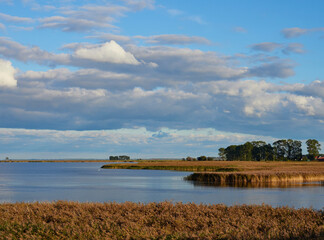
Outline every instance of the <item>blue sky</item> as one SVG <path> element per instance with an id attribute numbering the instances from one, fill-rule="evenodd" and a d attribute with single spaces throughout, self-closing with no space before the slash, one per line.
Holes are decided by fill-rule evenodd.
<path id="1" fill-rule="evenodd" d="M 313 137 L 324 143 L 324 79 L 323 56 L 324 48 L 323 1 L 243 1 L 235 0 L 183 1 L 126 0 L 104 1 L 74 1 L 0 0 L 0 158 L 105 158 L 110 155 L 127 154 L 135 158 L 196 156 L 203 155 L 216 156 L 219 148 L 255 140 L 264 140 L 271 143 L 277 140 L 290 138 L 303 141 Z"/>

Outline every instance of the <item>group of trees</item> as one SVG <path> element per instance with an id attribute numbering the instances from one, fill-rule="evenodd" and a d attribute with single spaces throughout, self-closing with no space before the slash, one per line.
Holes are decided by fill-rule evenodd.
<path id="1" fill-rule="evenodd" d="M 109 160 L 130 160 L 130 157 L 125 155 L 121 155 L 123 156 L 111 156 L 110 155 Z"/>
<path id="2" fill-rule="evenodd" d="M 303 156 L 301 147 L 302 145 L 301 141 L 294 140 L 290 139 L 283 139 L 275 142 L 271 145 L 263 141 L 257 141 L 247 142 L 241 145 L 231 145 L 226 148 L 219 148 L 219 155 L 221 159 L 231 161 L 258 161 L 265 160 L 269 161 L 273 160 L 284 161 L 290 160 L 291 161 L 302 160 Z M 306 158 L 310 160 L 314 160 L 318 156 L 321 149 L 318 141 L 314 139 L 310 139 L 306 141 L 307 146 L 308 154 Z"/>

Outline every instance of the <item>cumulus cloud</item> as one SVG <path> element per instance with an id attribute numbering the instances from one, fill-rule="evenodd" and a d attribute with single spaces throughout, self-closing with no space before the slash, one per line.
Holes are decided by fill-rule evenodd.
<path id="1" fill-rule="evenodd" d="M 282 35 L 286 38 L 293 38 L 297 37 L 313 32 L 320 32 L 324 31 L 324 27 L 318 28 L 313 28 L 305 29 L 297 27 L 292 27 L 294 28 L 286 28 L 281 31 Z"/>
<path id="2" fill-rule="evenodd" d="M 14 67 L 12 65 L 10 61 L 5 61 L 7 60 L 0 59 L 0 87 L 16 87 L 17 85 L 17 81 L 14 76 L 16 71 Z"/>
<path id="3" fill-rule="evenodd" d="M 140 64 L 140 62 L 136 60 L 136 59 L 132 53 L 128 52 L 127 52 L 118 44 L 115 41 L 111 40 L 111 41 L 97 47 L 81 48 L 77 49 L 74 54 L 78 58 L 86 59 L 101 62 L 106 62 L 120 64 L 127 64 L 136 65 Z"/>

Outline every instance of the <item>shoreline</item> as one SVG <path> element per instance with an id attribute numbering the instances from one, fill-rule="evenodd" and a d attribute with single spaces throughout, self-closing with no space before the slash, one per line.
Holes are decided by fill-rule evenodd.
<path id="1" fill-rule="evenodd" d="M 275 185 L 292 183 L 307 182 L 319 182 L 324 181 L 324 162 L 273 162 L 275 161 L 263 162 L 235 161 L 167 161 L 163 162 L 141 162 L 134 164 L 126 163 L 102 165 L 102 169 L 136 169 L 184 171 L 195 172 L 185 178 L 185 180 L 189 180 L 197 183 L 213 185 L 226 185 L 224 184 L 235 185 L 258 184 L 265 185 L 268 183 Z"/>

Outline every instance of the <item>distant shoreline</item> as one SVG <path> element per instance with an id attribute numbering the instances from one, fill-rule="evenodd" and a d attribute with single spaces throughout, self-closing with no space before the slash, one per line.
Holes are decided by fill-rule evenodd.
<path id="1" fill-rule="evenodd" d="M 70 159 L 72 160 L 66 159 L 68 160 L 61 159 L 57 160 L 53 159 L 55 160 L 0 160 L 0 163 L 18 163 L 29 162 L 33 163 L 38 162 L 44 163 L 49 162 L 135 162 L 135 160 L 109 160 L 95 159 L 91 160 L 91 159 L 86 160 Z"/>

